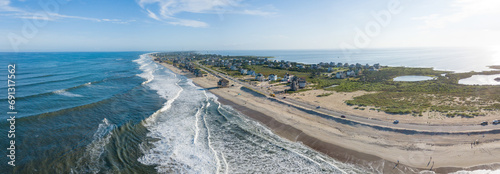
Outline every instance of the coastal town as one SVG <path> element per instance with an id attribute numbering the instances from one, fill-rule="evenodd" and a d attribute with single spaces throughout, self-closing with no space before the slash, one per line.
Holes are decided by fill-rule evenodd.
<path id="1" fill-rule="evenodd" d="M 354 64 L 329 62 L 321 62 L 317 64 L 306 64 L 282 60 L 278 61 L 268 57 L 242 56 L 225 56 L 212 54 L 204 55 L 189 53 L 178 53 L 173 55 L 164 53 L 155 53 L 156 61 L 165 62 L 169 63 L 177 67 L 180 67 L 190 71 L 197 77 L 202 77 L 204 73 L 196 64 L 197 63 L 217 70 L 229 75 L 240 77 L 241 80 L 275 83 L 290 83 L 290 88 L 286 91 L 297 91 L 305 88 L 309 85 L 314 85 L 307 82 L 308 77 L 320 76 L 324 78 L 337 79 L 359 79 L 362 75 L 364 71 L 377 71 L 383 67 L 379 64 L 368 65 L 368 64 L 363 65 L 359 63 Z M 267 71 L 260 71 L 256 69 L 258 67 L 267 67 Z M 268 72 L 274 69 L 276 73 Z M 292 74 L 296 71 L 298 75 Z"/>
<path id="2" fill-rule="evenodd" d="M 341 107 L 347 106 L 354 110 L 362 111 L 369 110 L 390 114 L 407 115 L 423 118 L 424 114 L 428 117 L 424 123 L 431 124 L 437 120 L 431 118 L 430 114 L 434 118 L 453 118 L 457 117 L 466 118 L 479 118 L 489 115 L 492 125 L 499 122 L 493 117 L 500 109 L 500 104 L 497 100 L 499 88 L 495 86 L 474 86 L 457 84 L 459 80 L 477 74 L 500 74 L 499 71 L 460 73 L 455 73 L 444 71 L 438 71 L 428 68 L 389 67 L 378 64 L 371 65 L 358 63 L 322 62 L 315 64 L 308 64 L 275 59 L 271 57 L 253 56 L 236 56 L 209 54 L 201 54 L 194 52 L 168 52 L 151 54 L 157 62 L 170 64 L 176 67 L 189 71 L 196 77 L 204 77 L 209 73 L 218 74 L 217 86 L 222 88 L 234 86 L 234 82 L 245 84 L 250 88 L 264 95 L 273 97 L 280 96 L 284 98 L 291 95 L 301 101 L 308 97 L 298 97 L 297 94 L 302 95 L 316 91 L 321 91 L 316 97 L 303 102 L 312 104 L 322 97 L 327 98 L 335 92 L 345 92 L 366 91 L 370 93 L 342 101 Z M 430 76 L 432 80 L 409 82 L 402 82 L 394 81 L 393 78 L 406 75 L 419 75 L 423 77 Z M 481 100 L 464 97 L 469 93 L 475 93 Z M 490 121 L 477 121 L 470 119 L 469 121 L 484 125 Z M 391 116 L 396 124 L 401 117 Z M 330 107 L 326 102 L 326 108 Z M 442 103 L 432 105 L 431 103 Z M 416 100 L 420 104 L 415 104 Z"/>
<path id="3" fill-rule="evenodd" d="M 226 56 L 211 54 L 201 54 L 194 52 L 166 52 L 149 54 L 154 61 L 161 64 L 174 72 L 192 79 L 194 83 L 216 95 L 222 104 L 228 105 L 272 129 L 274 133 L 293 141 L 300 141 L 314 149 L 333 156 L 349 151 L 352 144 L 361 143 L 355 150 L 366 154 L 355 158 L 365 158 L 367 154 L 378 156 L 393 162 L 384 164 L 386 170 L 391 170 L 400 163 L 423 170 L 456 171 L 456 169 L 442 167 L 451 165 L 469 166 L 471 157 L 478 161 L 496 158 L 478 150 L 486 146 L 494 148 L 496 136 L 493 132 L 499 129 L 498 115 L 500 110 L 499 96 L 500 88 L 496 86 L 460 85 L 457 81 L 475 75 L 500 74 L 498 71 L 458 73 L 434 70 L 429 68 L 393 67 L 377 65 L 368 65 L 343 63 L 336 62 L 309 64 L 280 60 L 276 60 L 271 57 L 253 56 Z M 422 81 L 395 81 L 394 78 L 405 75 L 419 75 L 433 78 Z M 428 151 L 434 154 L 428 162 L 421 161 L 416 163 L 408 155 L 416 152 L 419 159 L 430 157 L 421 151 Z M 462 154 L 448 153 L 449 147 L 470 149 Z M 433 141 L 444 138 L 448 141 Z M 455 161 L 447 161 L 451 156 Z M 415 143 L 418 147 L 407 145 Z M 319 144 L 316 138 L 323 140 Z M 307 135 L 307 139 L 299 138 Z M 428 165 L 436 161 L 440 163 Z M 493 133 L 487 136 L 478 136 Z"/>

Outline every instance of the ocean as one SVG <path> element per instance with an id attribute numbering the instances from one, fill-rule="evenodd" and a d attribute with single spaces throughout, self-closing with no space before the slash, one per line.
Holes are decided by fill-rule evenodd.
<path id="1" fill-rule="evenodd" d="M 271 131 L 229 107 L 220 104 L 214 95 L 193 84 L 190 80 L 154 63 L 144 52 L 117 52 L 115 53 L 0 53 L 1 63 L 4 68 L 0 76 L 1 82 L 1 105 L 3 113 L 1 117 L 0 131 L 5 133 L 0 138 L 1 148 L 9 148 L 9 140 L 15 140 L 15 168 L 9 165 L 8 151 L 2 150 L 0 173 L 367 173 L 362 168 L 336 161 L 301 144 L 288 141 L 275 135 Z M 15 139 L 10 139 L 7 135 L 10 123 L 4 120 L 9 119 L 7 96 L 7 64 L 16 64 Z"/>
<path id="2" fill-rule="evenodd" d="M 8 165 L 8 151 L 2 150 L 0 173 L 366 173 L 378 167 L 373 166 L 369 169 L 336 161 L 299 143 L 292 142 L 274 135 L 270 130 L 229 107 L 219 103 L 216 96 L 193 84 L 191 80 L 179 75 L 153 62 L 146 52 L 112 52 L 34 53 L 0 53 L 0 61 L 2 68 L 0 75 L 0 95 L 2 112 L 0 127 L 0 147 L 7 148 L 11 139 L 6 135 L 11 124 L 5 120 L 9 118 L 7 92 L 7 64 L 16 64 L 15 123 L 15 167 Z M 325 62 L 380 63 L 384 65 L 416 65 L 423 60 L 430 60 L 441 63 L 435 67 L 451 70 L 466 70 L 461 64 L 456 66 L 441 66 L 442 64 L 462 62 L 453 59 L 467 60 L 460 58 L 441 60 L 433 60 L 448 54 L 443 52 L 430 58 L 402 60 L 391 63 L 393 59 L 377 59 L 385 52 L 399 52 L 402 56 L 404 51 L 399 50 L 384 50 L 372 56 L 352 58 L 348 60 L 340 60 L 330 51 L 220 51 L 211 53 L 238 55 L 276 56 L 276 58 L 309 63 Z M 483 65 L 498 64 L 499 59 L 489 60 L 486 55 L 485 62 L 468 65 L 480 69 Z M 417 58 L 430 52 L 413 55 L 416 51 L 408 53 Z"/>

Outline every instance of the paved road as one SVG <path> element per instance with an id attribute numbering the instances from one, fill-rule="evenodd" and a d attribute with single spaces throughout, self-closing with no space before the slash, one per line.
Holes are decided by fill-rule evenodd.
<path id="1" fill-rule="evenodd" d="M 394 124 L 391 122 L 380 120 L 368 118 L 366 116 L 352 115 L 341 112 L 343 111 L 338 111 L 321 108 L 317 108 L 317 106 L 312 105 L 302 102 L 288 98 L 269 97 L 269 95 L 266 95 L 269 99 L 276 100 L 294 107 L 308 111 L 313 112 L 331 117 L 331 119 L 341 119 L 352 122 L 369 126 L 393 129 L 400 130 L 409 130 L 421 132 L 451 133 L 485 132 L 489 131 L 498 130 L 500 131 L 500 124 L 496 125 L 490 124 L 483 126 L 478 124 L 476 125 L 463 125 L 459 126 L 455 125 L 436 125 L 416 124 L 404 123 Z M 269 94 L 266 90 L 250 85 L 239 80 L 221 73 L 215 71 L 202 65 L 197 62 L 197 64 L 208 72 L 216 76 L 221 78 L 225 78 L 248 88 L 258 91 L 263 94 Z M 340 118 L 342 114 L 347 118 Z"/>

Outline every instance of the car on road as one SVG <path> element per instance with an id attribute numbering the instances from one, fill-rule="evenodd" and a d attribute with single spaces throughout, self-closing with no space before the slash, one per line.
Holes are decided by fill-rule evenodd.
<path id="1" fill-rule="evenodd" d="M 394 119 L 393 124 L 398 124 L 399 122 L 399 120 L 395 120 Z"/>
<path id="2" fill-rule="evenodd" d="M 484 125 L 482 126 L 488 125 L 488 122 L 484 121 L 485 122 L 481 122 L 480 125 Z"/>
<path id="3" fill-rule="evenodd" d="M 500 121 L 498 120 L 493 120 L 492 123 L 493 124 L 495 125 L 500 123 Z"/>
<path id="4" fill-rule="evenodd" d="M 345 115 L 341 115 L 341 118 L 346 118 L 346 116 Z"/>
<path id="5" fill-rule="evenodd" d="M 317 105 L 316 109 L 320 109 L 322 107 L 318 106 Z"/>

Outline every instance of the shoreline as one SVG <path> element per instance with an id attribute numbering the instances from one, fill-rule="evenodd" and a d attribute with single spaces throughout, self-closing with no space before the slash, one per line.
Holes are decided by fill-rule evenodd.
<path id="1" fill-rule="evenodd" d="M 398 150 L 401 152 L 391 155 L 385 155 L 394 147 L 378 147 L 382 152 L 367 151 L 366 149 L 376 146 L 371 143 L 379 138 L 369 139 L 365 137 L 355 135 L 351 132 L 346 133 L 345 129 L 357 130 L 352 128 L 343 128 L 350 125 L 333 125 L 332 121 L 326 121 L 313 114 L 305 113 L 288 108 L 289 111 L 281 112 L 267 109 L 258 105 L 261 103 L 269 103 L 273 105 L 287 109 L 285 105 L 274 102 L 262 100 L 252 95 L 246 95 L 246 98 L 240 98 L 229 95 L 235 92 L 248 93 L 236 87 L 213 89 L 215 82 L 218 78 L 214 77 L 209 74 L 208 77 L 195 77 L 190 73 L 181 70 L 165 63 L 160 64 L 164 66 L 178 74 L 183 75 L 193 80 L 193 83 L 201 87 L 210 89 L 209 91 L 218 97 L 222 104 L 229 105 L 238 111 L 251 118 L 263 124 L 278 135 L 293 142 L 301 142 L 311 148 L 342 162 L 357 164 L 367 168 L 374 163 L 380 163 L 381 167 L 374 170 L 381 172 L 391 172 L 397 161 L 401 161 L 397 168 L 403 173 L 415 173 L 425 170 L 430 170 L 423 164 L 416 164 L 412 161 L 411 153 L 421 153 L 413 156 L 430 156 L 424 152 L 417 152 L 409 150 Z M 452 172 L 468 169 L 489 169 L 498 168 L 498 166 L 485 164 L 492 160 L 488 157 L 484 162 L 476 165 L 466 166 L 467 162 L 463 162 L 455 164 L 446 164 L 438 165 L 431 170 L 439 173 Z M 338 142 L 338 140 L 345 140 L 345 136 L 354 136 L 345 142 Z M 367 132 L 374 131 L 368 128 L 358 128 Z M 327 138 L 332 135 L 339 137 L 339 139 Z M 356 141 L 356 138 L 363 139 L 363 142 Z M 386 142 L 378 144 L 391 144 L 390 142 Z M 440 162 L 448 158 L 439 159 Z M 405 134 L 396 136 L 404 136 L 408 138 Z M 398 134 L 396 133 L 384 133 L 387 134 Z M 445 143 L 440 146 L 449 145 Z M 391 156 L 385 158 L 380 156 Z M 395 160 L 402 157 L 402 160 Z M 499 162 L 493 160 L 492 163 Z"/>

